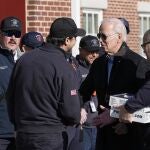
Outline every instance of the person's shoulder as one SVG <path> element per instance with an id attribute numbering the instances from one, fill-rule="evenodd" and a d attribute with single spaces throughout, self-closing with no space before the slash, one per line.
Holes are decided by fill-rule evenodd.
<path id="1" fill-rule="evenodd" d="M 143 59 L 145 57 L 143 57 L 137 52 L 131 49 L 128 49 L 127 54 L 127 55 L 138 58 L 139 59 Z"/>
<path id="2" fill-rule="evenodd" d="M 147 60 L 142 56 L 136 52 L 130 49 L 129 49 L 126 54 L 125 57 L 126 58 L 130 59 L 131 61 L 137 64 L 139 64 L 141 61 L 144 62 Z"/>

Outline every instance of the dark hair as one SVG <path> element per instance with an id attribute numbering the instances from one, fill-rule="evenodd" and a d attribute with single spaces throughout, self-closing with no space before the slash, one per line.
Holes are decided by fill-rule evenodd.
<path id="1" fill-rule="evenodd" d="M 46 38 L 47 43 L 50 43 L 56 46 L 60 46 L 64 44 L 65 44 L 65 42 L 66 38 L 56 38 L 52 37 L 51 37 L 49 34 Z M 67 38 L 72 39 L 74 37 L 67 37 Z"/>
<path id="2" fill-rule="evenodd" d="M 57 38 L 51 37 L 49 34 L 46 39 L 47 43 L 50 43 L 55 45 L 56 46 L 60 46 L 64 44 L 65 43 L 65 39 L 67 38 Z"/>

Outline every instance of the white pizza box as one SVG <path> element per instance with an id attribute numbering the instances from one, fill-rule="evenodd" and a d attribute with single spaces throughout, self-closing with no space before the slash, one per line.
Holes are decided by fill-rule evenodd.
<path id="1" fill-rule="evenodd" d="M 111 107 L 110 112 L 110 116 L 115 118 L 119 118 L 119 110 L 116 108 L 113 107 L 116 106 L 124 105 L 128 99 L 128 98 L 132 96 L 133 95 L 126 94 L 128 93 L 124 93 L 122 94 L 114 95 L 110 96 L 109 104 Z M 140 110 L 133 113 L 133 120 L 134 122 L 145 123 L 150 123 L 150 107 L 145 107 L 147 108 L 144 108 Z"/>

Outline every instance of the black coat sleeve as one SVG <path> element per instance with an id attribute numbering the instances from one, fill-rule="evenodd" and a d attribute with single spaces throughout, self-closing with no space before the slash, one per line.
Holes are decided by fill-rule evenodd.
<path id="1" fill-rule="evenodd" d="M 135 96 L 134 96 L 130 99 L 129 99 L 125 105 L 125 107 L 128 112 L 132 113 L 145 107 L 146 107 L 150 106 L 150 80 L 148 80 L 138 91 Z"/>
<path id="2" fill-rule="evenodd" d="M 61 94 L 60 99 L 61 99 L 59 103 L 59 111 L 61 115 L 61 116 L 65 121 L 66 123 L 71 124 L 78 124 L 80 121 L 80 101 L 78 91 L 78 86 L 74 83 L 78 82 L 74 80 L 76 78 L 72 77 L 75 75 L 71 74 L 73 75 L 69 77 L 71 78 L 64 78 L 61 86 Z"/>

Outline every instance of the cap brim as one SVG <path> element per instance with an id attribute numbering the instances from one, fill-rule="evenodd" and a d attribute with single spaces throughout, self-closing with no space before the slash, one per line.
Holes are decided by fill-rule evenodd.
<path id="1" fill-rule="evenodd" d="M 77 31 L 76 36 L 85 36 L 86 35 L 86 31 L 85 30 L 81 28 L 77 28 Z"/>
<path id="2" fill-rule="evenodd" d="M 87 49 L 86 47 L 87 51 L 92 52 L 100 51 L 102 49 L 99 47 L 87 47 Z"/>
<path id="3" fill-rule="evenodd" d="M 2 29 L 2 31 L 14 30 L 22 32 L 21 31 L 21 29 L 17 28 L 5 28 L 7 29 Z"/>
<path id="4" fill-rule="evenodd" d="M 82 49 L 85 49 L 89 52 L 97 52 L 104 53 L 104 49 L 101 47 L 82 47 Z"/>

